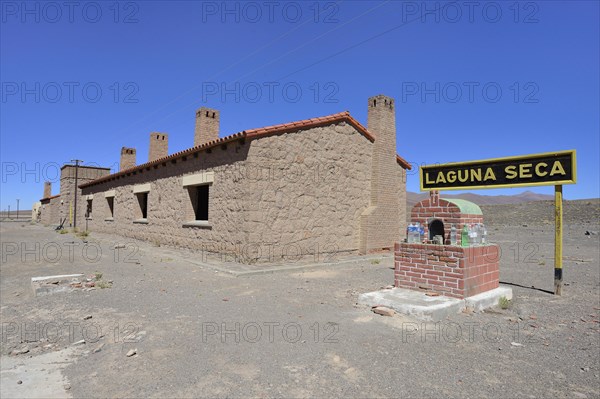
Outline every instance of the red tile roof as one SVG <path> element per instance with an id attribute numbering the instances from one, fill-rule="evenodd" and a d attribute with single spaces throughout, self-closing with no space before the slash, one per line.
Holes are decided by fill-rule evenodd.
<path id="1" fill-rule="evenodd" d="M 146 168 L 186 156 L 233 141 L 246 138 L 250 140 L 274 135 L 317 127 L 330 125 L 334 123 L 344 122 L 348 123 L 358 130 L 360 133 L 372 142 L 376 139 L 366 128 L 350 115 L 349 111 L 345 111 L 336 114 L 287 123 L 247 130 L 208 142 L 202 145 L 196 146 L 147 163 L 136 166 L 86 183 L 79 186 L 80 188 L 84 188 L 121 177 Z M 397 162 L 405 169 L 411 169 L 411 165 L 397 154 Z"/>

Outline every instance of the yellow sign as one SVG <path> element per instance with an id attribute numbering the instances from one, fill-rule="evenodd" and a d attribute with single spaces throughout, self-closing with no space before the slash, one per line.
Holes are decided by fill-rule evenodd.
<path id="1" fill-rule="evenodd" d="M 576 183 L 576 153 L 574 149 L 569 151 L 553 152 L 465 162 L 422 166 L 420 170 L 420 185 L 421 191 L 436 190 L 480 189 L 489 188 L 572 184 Z"/>

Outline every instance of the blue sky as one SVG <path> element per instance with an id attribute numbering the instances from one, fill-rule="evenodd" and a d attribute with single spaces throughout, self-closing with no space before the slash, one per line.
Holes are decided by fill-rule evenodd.
<path id="1" fill-rule="evenodd" d="M 372 1 L 232 2 L 150 1 L 78 3 L 2 1 L 1 6 L 1 140 L 2 176 L 0 209 L 15 209 L 17 197 L 23 210 L 42 196 L 44 180 L 54 180 L 53 194 L 58 193 L 57 166 L 76 158 L 117 169 L 121 146 L 136 146 L 138 164 L 147 161 L 149 132 L 169 132 L 170 153 L 193 146 L 194 110 L 203 105 L 221 110 L 221 136 L 247 129 L 350 110 L 352 115 L 366 125 L 367 97 L 382 93 L 397 99 L 397 150 L 414 165 L 451 162 L 561 150 L 577 149 L 578 184 L 563 187 L 566 199 L 599 197 L 599 190 L 599 92 L 599 3 L 595 1 L 470 2 Z M 479 190 L 479 194 L 517 194 L 525 189 Z M 407 189 L 418 192 L 418 175 L 416 171 L 408 177 Z M 551 194 L 553 187 L 533 187 L 531 191 Z"/>

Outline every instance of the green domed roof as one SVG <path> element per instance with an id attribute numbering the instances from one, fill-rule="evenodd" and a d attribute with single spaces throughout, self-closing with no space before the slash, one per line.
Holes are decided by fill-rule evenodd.
<path id="1" fill-rule="evenodd" d="M 460 212 L 465 214 L 482 215 L 482 211 L 478 205 L 472 202 L 465 200 L 461 199 L 457 199 L 441 198 L 442 199 L 457 206 L 460 210 Z"/>

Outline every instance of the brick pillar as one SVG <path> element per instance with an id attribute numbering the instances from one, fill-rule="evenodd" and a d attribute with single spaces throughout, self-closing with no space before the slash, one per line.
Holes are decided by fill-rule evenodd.
<path id="1" fill-rule="evenodd" d="M 44 187 L 43 198 L 47 198 L 51 197 L 52 193 L 51 195 L 52 189 L 51 191 L 52 183 L 48 181 L 47 181 L 44 183 Z"/>
<path id="2" fill-rule="evenodd" d="M 359 249 L 361 253 L 367 253 L 374 250 L 393 248 L 394 243 L 400 239 L 401 231 L 405 222 L 405 204 L 400 199 L 405 197 L 405 182 L 402 169 L 398 164 L 396 158 L 395 102 L 392 98 L 382 95 L 369 98 L 368 107 L 368 131 L 374 135 L 375 139 L 372 147 L 371 166 L 370 206 L 361 214 Z"/>
<path id="3" fill-rule="evenodd" d="M 218 139 L 219 138 L 220 120 L 220 114 L 218 110 L 202 107 L 196 111 L 196 118 L 194 142 L 194 146 L 199 146 Z"/>
<path id="4" fill-rule="evenodd" d="M 163 133 L 154 132 L 150 134 L 150 141 L 148 162 L 149 162 L 168 156 L 168 134 Z"/>
<path id="5" fill-rule="evenodd" d="M 120 160 L 120 166 L 119 170 L 121 171 L 127 169 L 132 168 L 136 166 L 136 150 L 137 149 L 133 148 L 122 147 L 121 151 Z"/>

